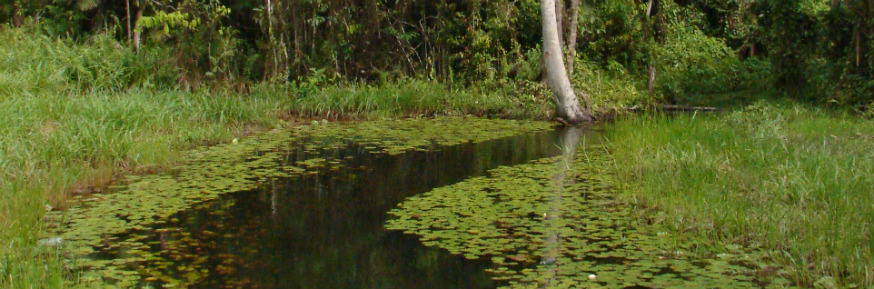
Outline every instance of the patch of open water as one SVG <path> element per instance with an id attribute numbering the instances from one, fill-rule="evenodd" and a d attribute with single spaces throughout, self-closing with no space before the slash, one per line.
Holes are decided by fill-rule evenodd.
<path id="1" fill-rule="evenodd" d="M 749 288 L 788 284 L 759 278 L 746 252 L 727 253 L 720 259 L 703 259 L 663 249 L 691 247 L 630 224 L 632 210 L 612 200 L 616 189 L 604 167 L 611 165 L 596 131 L 583 135 L 532 127 L 521 133 L 510 133 L 518 123 L 502 123 L 502 131 L 456 130 L 441 141 L 424 141 L 417 129 L 433 131 L 425 135 L 443 134 L 446 129 L 425 122 L 411 129 L 409 123 L 397 123 L 388 142 L 355 138 L 319 137 L 320 130 L 287 141 L 237 147 L 229 146 L 206 152 L 206 166 L 193 166 L 174 174 L 134 178 L 126 192 L 94 197 L 94 201 L 56 215 L 70 247 L 71 267 L 83 272 L 81 284 L 100 284 L 120 287 L 163 288 L 529 288 L 555 287 L 653 288 L 676 287 Z M 338 128 L 329 127 L 322 131 L 331 136 Z M 341 128 L 352 134 L 363 127 Z M 495 123 L 481 121 L 475 125 L 490 127 Z M 358 132 L 361 136 L 374 135 L 373 131 Z M 411 139 L 416 145 L 402 145 Z"/>
<path id="2" fill-rule="evenodd" d="M 190 288 L 493 288 L 499 285 L 486 270 L 490 266 L 488 260 L 469 260 L 438 248 L 424 246 L 417 237 L 384 228 L 388 212 L 408 197 L 483 174 L 499 166 L 512 165 L 558 154 L 555 131 L 547 131 L 482 142 L 431 148 L 393 155 L 377 153 L 378 147 L 360 145 L 350 141 L 339 147 L 319 149 L 315 154 L 306 152 L 302 145 L 289 150 L 281 163 L 290 165 L 317 157 L 335 165 L 310 174 L 275 180 L 255 190 L 238 192 L 201 204 L 172 216 L 167 223 L 132 233 L 141 236 L 149 236 L 140 241 L 150 244 L 155 257 L 144 266 L 146 285 L 163 286 L 176 280 L 197 279 Z M 109 259 L 124 253 L 111 251 L 100 255 Z"/>

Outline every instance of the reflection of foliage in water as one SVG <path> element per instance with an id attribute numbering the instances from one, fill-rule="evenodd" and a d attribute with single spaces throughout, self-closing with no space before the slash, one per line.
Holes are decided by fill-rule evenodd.
<path id="1" fill-rule="evenodd" d="M 490 257 L 494 264 L 495 279 L 508 281 L 509 288 L 632 288 L 743 288 L 790 285 L 787 279 L 769 274 L 762 263 L 766 260 L 764 252 L 748 249 L 740 249 L 732 253 L 721 254 L 716 258 L 696 258 L 692 256 L 693 247 L 667 235 L 630 224 L 632 209 L 614 201 L 612 178 L 600 169 L 610 165 L 602 148 L 579 148 L 562 182 L 556 182 L 558 158 L 543 159 L 526 164 L 492 170 L 489 177 L 472 178 L 454 185 L 438 188 L 427 193 L 409 198 L 390 214 L 396 217 L 388 222 L 387 228 L 419 236 L 424 245 L 439 247 L 471 259 Z M 551 235 L 558 235 L 558 258 L 548 258 L 544 242 Z M 547 212 L 555 211 L 554 194 L 560 194 L 560 217 L 545 221 Z M 555 187 L 560 183 L 565 184 L 563 190 Z"/>
<path id="2" fill-rule="evenodd" d="M 354 141 L 375 152 L 398 154 L 409 150 L 424 149 L 432 145 L 447 146 L 468 142 L 479 142 L 548 129 L 551 124 L 538 122 L 457 118 L 441 118 L 430 120 L 379 121 L 369 122 L 305 126 L 289 131 L 274 131 L 249 138 L 238 143 L 218 146 L 193 151 L 186 163 L 170 173 L 127 178 L 128 186 L 118 192 L 88 196 L 80 204 L 62 212 L 52 212 L 47 217 L 49 223 L 58 225 L 53 230 L 63 238 L 64 249 L 70 257 L 68 267 L 81 270 L 80 284 L 89 287 L 128 287 L 159 279 L 168 287 L 184 287 L 201 279 L 205 273 L 196 268 L 197 255 L 181 255 L 175 258 L 191 258 L 191 266 L 174 266 L 179 279 L 156 273 L 168 268 L 166 264 L 147 270 L 143 264 L 168 259 L 155 256 L 149 250 L 155 246 L 173 247 L 173 243 L 186 240 L 149 240 L 148 235 L 135 233 L 152 230 L 153 226 L 173 221 L 170 217 L 179 212 L 228 193 L 255 189 L 267 178 L 289 178 L 341 165 L 339 161 L 315 156 L 291 165 L 279 165 L 290 156 L 291 145 L 303 145 L 303 152 L 313 154 Z"/>

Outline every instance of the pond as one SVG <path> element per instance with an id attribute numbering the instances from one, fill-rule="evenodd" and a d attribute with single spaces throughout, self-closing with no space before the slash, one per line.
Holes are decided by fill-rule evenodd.
<path id="1" fill-rule="evenodd" d="M 128 178 L 127 184 L 110 193 L 86 197 L 79 205 L 62 212 L 53 212 L 48 216 L 57 226 L 51 233 L 62 238 L 69 265 L 82 276 L 73 282 L 84 287 L 162 288 L 551 288 L 578 287 L 633 288 L 695 287 L 750 288 L 788 285 L 786 279 L 758 277 L 760 255 L 743 249 L 713 258 L 694 257 L 690 247 L 665 234 L 634 224 L 631 209 L 614 200 L 616 186 L 605 167 L 610 165 L 608 152 L 596 130 L 554 129 L 547 123 L 449 118 L 445 119 L 368 122 L 351 124 L 317 124 L 288 131 L 275 131 L 232 144 L 194 151 L 182 167 L 162 174 Z"/>

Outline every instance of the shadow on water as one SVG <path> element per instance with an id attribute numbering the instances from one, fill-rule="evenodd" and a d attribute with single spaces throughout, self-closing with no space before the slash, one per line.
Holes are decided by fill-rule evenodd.
<path id="1" fill-rule="evenodd" d="M 469 143 L 448 147 L 438 147 L 395 155 L 372 153 L 374 147 L 364 147 L 351 141 L 340 147 L 307 153 L 302 146 L 289 150 L 284 165 L 292 165 L 316 155 L 336 165 L 326 167 L 313 174 L 304 174 L 292 179 L 274 180 L 258 190 L 234 193 L 213 201 L 200 204 L 171 218 L 168 223 L 142 233 L 146 234 L 155 257 L 145 266 L 146 283 L 159 286 L 165 278 L 197 280 L 195 288 L 493 288 L 499 285 L 487 271 L 490 262 L 483 260 L 468 260 L 438 248 L 423 246 L 416 236 L 384 229 L 384 224 L 389 217 L 387 213 L 407 197 L 485 174 L 489 170 L 500 166 L 520 164 L 532 160 L 561 154 L 558 132 L 550 131 L 478 143 Z"/>

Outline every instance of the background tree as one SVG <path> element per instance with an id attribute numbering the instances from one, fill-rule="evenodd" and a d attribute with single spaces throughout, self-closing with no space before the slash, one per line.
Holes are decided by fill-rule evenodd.
<path id="1" fill-rule="evenodd" d="M 546 95 L 542 79 L 544 46 L 540 0 L 442 0 L 436 1 L 322 0 L 300 1 L 253 0 L 175 0 L 17 0 L 0 2 L 0 21 L 17 26 L 24 23 L 49 37 L 84 43 L 101 34 L 109 35 L 148 57 L 164 54 L 159 70 L 169 67 L 176 76 L 149 82 L 172 87 L 220 86 L 268 80 L 275 83 L 293 83 L 314 79 L 316 83 L 364 82 L 379 83 L 400 78 L 413 77 L 439 81 L 451 87 L 505 88 L 512 93 Z M 728 91 L 773 89 L 789 96 L 818 102 L 849 104 L 863 108 L 874 100 L 874 84 L 871 80 L 874 69 L 874 24 L 871 0 L 776 0 L 772 1 L 668 0 L 553 0 L 559 42 L 567 75 L 574 87 L 591 92 L 630 95 L 628 104 L 641 102 L 637 89 L 648 88 L 648 99 L 666 102 L 706 101 L 712 94 Z M 182 25 L 165 18 L 160 26 L 151 21 L 170 15 L 181 16 L 190 25 Z M 647 13 L 648 7 L 660 8 L 657 13 Z M 605 91 L 602 86 L 622 86 Z M 658 69 L 658 87 L 653 76 Z"/>
<path id="2" fill-rule="evenodd" d="M 592 116 L 588 109 L 583 109 L 574 92 L 567 74 L 567 71 L 564 64 L 562 48 L 558 30 L 558 22 L 555 9 L 555 2 L 552 0 L 541 0 L 542 18 L 544 66 L 546 71 L 546 76 L 548 85 L 552 91 L 557 105 L 557 111 L 558 117 L 562 118 L 569 123 L 574 124 L 592 121 Z M 584 93 L 580 95 L 584 98 L 587 97 Z"/>
<path id="3" fill-rule="evenodd" d="M 645 35 L 646 41 L 651 41 L 655 45 L 661 45 L 664 38 L 664 24 L 661 15 L 660 0 L 649 0 L 645 14 Z M 647 90 L 651 96 L 655 96 L 655 84 L 657 75 L 657 69 L 654 57 L 650 56 L 648 60 L 647 69 L 647 75 L 646 86 Z"/>

